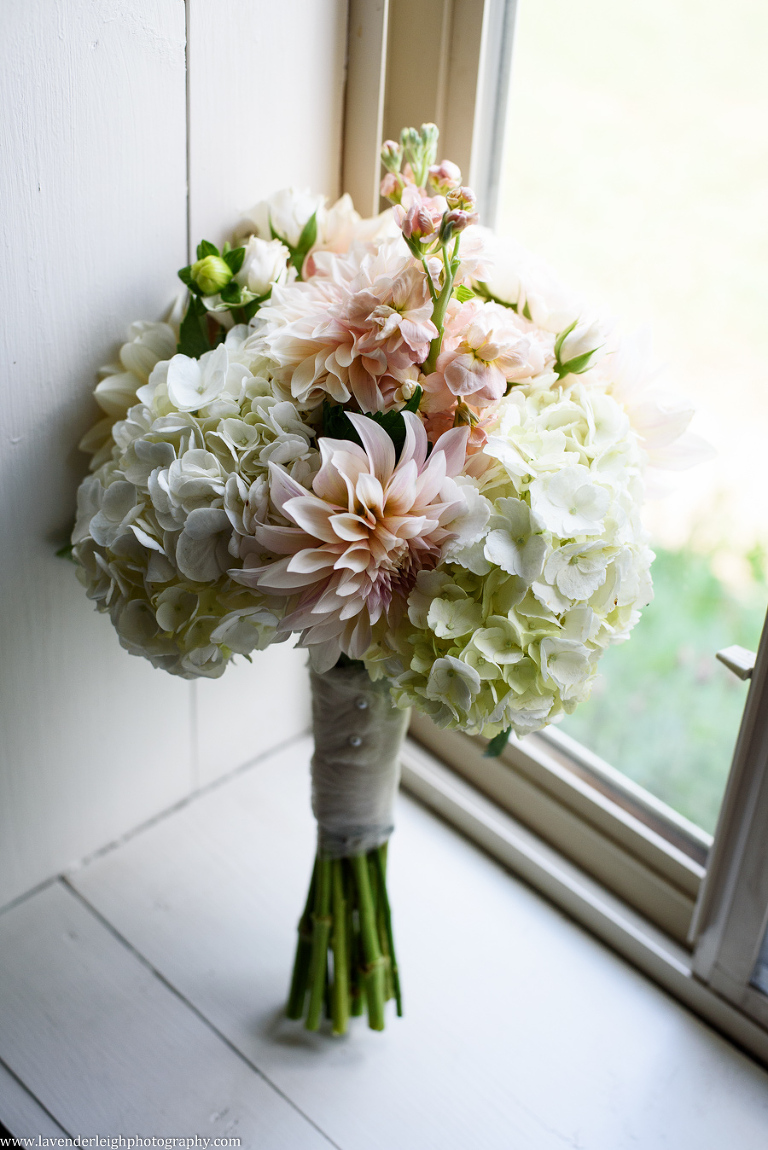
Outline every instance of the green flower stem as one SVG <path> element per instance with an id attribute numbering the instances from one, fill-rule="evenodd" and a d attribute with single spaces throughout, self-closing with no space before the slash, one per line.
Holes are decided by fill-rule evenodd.
<path id="1" fill-rule="evenodd" d="M 312 916 L 313 926 L 312 948 L 310 962 L 310 997 L 305 1025 L 308 1030 L 317 1030 L 319 1026 L 324 1004 L 324 996 L 327 973 L 327 958 L 328 944 L 332 921 L 330 913 L 331 895 L 331 860 L 317 857 L 317 876 L 314 911 Z"/>
<path id="2" fill-rule="evenodd" d="M 385 927 L 393 990 L 396 1006 L 397 1016 L 401 1018 L 403 1014 L 402 1003 L 402 997 L 393 934 L 390 908 L 386 884 L 386 872 L 387 844 L 383 844 L 374 853 L 374 859 L 378 874 L 381 904 Z"/>
<path id="3" fill-rule="evenodd" d="M 302 1018 L 308 984 L 313 934 L 312 915 L 317 875 L 317 859 L 314 865 L 306 904 L 298 925 L 298 941 L 286 1013 L 288 1018 L 296 1020 Z"/>
<path id="4" fill-rule="evenodd" d="M 426 257 L 422 255 L 421 260 L 425 273 L 428 287 L 433 304 L 436 304 L 438 299 L 438 295 L 434 286 L 427 262 Z"/>
<path id="5" fill-rule="evenodd" d="M 355 879 L 359 903 L 360 930 L 365 968 L 365 986 L 368 1009 L 369 1028 L 376 1030 L 384 1030 L 384 968 L 385 960 L 380 950 L 376 922 L 376 909 L 370 882 L 366 855 L 357 855 L 350 859 Z"/>
<path id="6" fill-rule="evenodd" d="M 393 984 L 391 974 L 391 966 L 384 914 L 383 901 L 381 895 L 378 870 L 373 857 L 374 852 L 370 852 L 366 857 L 370 883 L 374 901 L 376 917 L 376 926 L 379 946 L 384 960 L 383 966 L 384 972 L 384 996 L 385 1002 L 394 996 Z"/>
<path id="7" fill-rule="evenodd" d="M 422 366 L 422 370 L 426 376 L 435 371 L 437 359 L 440 353 L 444 332 L 444 324 L 447 307 L 452 295 L 455 277 L 458 270 L 459 263 L 458 256 L 460 236 L 456 236 L 452 254 L 449 259 L 446 243 L 442 245 L 442 255 L 445 271 L 443 286 L 435 301 L 433 293 L 434 307 L 432 321 L 438 329 L 438 335 L 431 341 L 429 355 Z M 427 272 L 428 281 L 431 286 L 431 278 Z"/>
<path id="8" fill-rule="evenodd" d="M 344 890 L 347 908 L 346 914 L 347 920 L 348 956 L 350 970 L 349 982 L 350 990 L 350 1013 L 352 1017 L 360 1017 L 364 1011 L 363 993 L 361 984 L 360 971 L 362 960 L 359 931 L 359 917 L 356 907 L 355 889 L 353 877 L 349 860 L 344 859 L 343 864 Z"/>
<path id="9" fill-rule="evenodd" d="M 346 1034 L 350 1018 L 367 1012 L 371 1029 L 384 1029 L 384 1006 L 389 998 L 395 998 L 398 1016 L 403 1012 L 386 881 L 386 845 L 362 855 L 336 860 L 316 858 L 306 905 L 299 923 L 297 947 L 286 1014 L 296 1020 L 304 1016 L 307 1029 L 318 1030 L 323 1014 L 330 1019 L 333 1035 Z"/>
<path id="10" fill-rule="evenodd" d="M 346 1034 L 350 1010 L 349 993 L 349 963 L 346 902 L 344 895 L 342 860 L 337 859 L 332 861 L 332 902 L 333 930 L 331 943 L 333 955 L 333 977 L 331 1018 L 333 1034 L 338 1035 Z"/>

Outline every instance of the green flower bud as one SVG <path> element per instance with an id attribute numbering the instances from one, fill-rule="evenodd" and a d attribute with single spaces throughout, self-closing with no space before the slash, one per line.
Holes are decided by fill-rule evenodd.
<path id="1" fill-rule="evenodd" d="M 382 146 L 381 153 L 381 160 L 382 164 L 387 171 L 391 173 L 398 173 L 401 167 L 403 156 L 403 150 L 402 145 L 392 140 L 385 140 Z"/>
<path id="2" fill-rule="evenodd" d="M 232 271 L 227 262 L 221 256 L 208 255 L 194 263 L 190 270 L 191 279 L 206 296 L 215 295 L 232 280 Z"/>
<path id="3" fill-rule="evenodd" d="M 422 147 L 424 152 L 424 161 L 427 168 L 435 164 L 439 135 L 439 131 L 436 125 L 432 123 L 426 123 L 422 125 L 420 134 Z"/>

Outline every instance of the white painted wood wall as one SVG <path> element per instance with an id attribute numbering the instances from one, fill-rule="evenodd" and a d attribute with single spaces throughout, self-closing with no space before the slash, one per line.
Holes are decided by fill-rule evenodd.
<path id="1" fill-rule="evenodd" d="M 123 652 L 107 618 L 95 615 L 70 566 L 54 556 L 72 521 L 75 491 L 86 464 L 74 445 L 96 415 L 90 395 L 98 366 L 112 359 L 130 320 L 160 318 L 178 287 L 174 271 L 187 262 L 188 238 L 220 240 L 243 208 L 285 184 L 308 185 L 331 196 L 338 195 L 347 7 L 344 0 L 137 0 L 4 0 L 0 45 L 2 234 L 4 303 L 0 313 L 2 412 L 0 424 L 0 906 L 219 775 L 306 727 L 307 697 L 303 655 L 284 646 L 254 657 L 254 666 L 233 667 L 217 682 L 184 683 Z"/>

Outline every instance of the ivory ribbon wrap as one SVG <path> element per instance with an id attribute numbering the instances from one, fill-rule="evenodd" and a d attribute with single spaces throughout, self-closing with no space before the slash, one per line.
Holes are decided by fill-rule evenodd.
<path id="1" fill-rule="evenodd" d="M 315 749 L 312 761 L 312 808 L 318 824 L 318 850 L 323 858 L 340 858 L 365 853 L 385 843 L 394 829 L 393 810 L 400 774 L 399 754 L 408 724 L 409 712 L 393 707 L 386 682 L 373 683 L 365 670 L 354 666 L 341 666 L 320 674 L 310 671 Z"/>

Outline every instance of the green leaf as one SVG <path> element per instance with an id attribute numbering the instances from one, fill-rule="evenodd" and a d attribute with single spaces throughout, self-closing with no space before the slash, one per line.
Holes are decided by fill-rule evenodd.
<path id="1" fill-rule="evenodd" d="M 322 436 L 336 439 L 352 441 L 362 447 L 362 442 L 358 434 L 342 405 L 329 403 L 327 400 L 323 402 L 322 413 L 321 432 Z"/>
<path id="2" fill-rule="evenodd" d="M 179 270 L 177 274 L 180 280 L 187 286 L 191 288 L 193 285 L 193 281 L 191 275 L 191 265 L 190 265 Z"/>
<path id="3" fill-rule="evenodd" d="M 57 557 L 75 562 L 73 554 L 73 544 L 70 542 L 57 549 L 55 553 Z"/>
<path id="4" fill-rule="evenodd" d="M 413 395 L 404 406 L 402 410 L 416 413 L 419 409 L 420 404 L 423 394 L 423 389 L 418 385 Z"/>
<path id="5" fill-rule="evenodd" d="M 317 240 L 317 213 L 315 212 L 305 224 L 296 247 L 292 248 L 288 245 L 291 257 L 291 261 L 301 279 L 304 262 L 310 250 Z"/>
<path id="6" fill-rule="evenodd" d="M 212 348 L 207 333 L 207 309 L 199 297 L 191 295 L 187 310 L 180 326 L 180 337 L 176 352 L 197 359 Z"/>
<path id="7" fill-rule="evenodd" d="M 290 246 L 284 236 L 283 236 L 274 229 L 270 213 L 269 221 L 269 225 L 271 237 L 273 240 L 277 239 L 286 247 L 290 250 Z"/>
<path id="8" fill-rule="evenodd" d="M 271 292 L 264 296 L 255 298 L 241 308 L 243 318 L 241 322 L 248 323 L 258 310 L 262 303 L 269 299 Z"/>
<path id="9" fill-rule="evenodd" d="M 219 294 L 222 301 L 231 306 L 239 306 L 242 302 L 242 289 L 240 285 L 234 281 L 231 281 L 222 288 Z"/>
<path id="10" fill-rule="evenodd" d="M 507 744 L 513 728 L 509 727 L 492 738 L 489 742 L 484 753 L 484 757 L 494 758 L 500 756 Z"/>
<path id="11" fill-rule="evenodd" d="M 385 431 L 392 441 L 398 458 L 401 453 L 405 442 L 406 426 L 402 411 L 417 412 L 423 392 L 418 386 L 414 394 L 402 410 L 393 410 L 386 412 L 365 413 Z M 331 404 L 324 400 L 322 416 L 322 435 L 332 438 L 353 441 L 362 447 L 362 441 L 343 407 L 337 404 Z"/>
<path id="12" fill-rule="evenodd" d="M 197 246 L 197 259 L 200 260 L 210 255 L 219 256 L 220 254 L 219 249 L 209 241 L 204 240 Z"/>
<path id="13" fill-rule="evenodd" d="M 303 229 L 296 247 L 297 252 L 307 253 L 315 243 L 317 238 L 317 212 L 315 212 L 306 223 Z"/>
<path id="14" fill-rule="evenodd" d="M 481 281 L 476 281 L 476 294 L 488 301 L 496 303 L 517 313 L 518 309 L 517 303 L 513 303 L 504 300 L 494 295 L 493 294 L 486 283 Z"/>
<path id="15" fill-rule="evenodd" d="M 571 324 L 558 335 L 554 347 L 554 353 L 557 360 L 559 361 L 560 351 L 563 343 L 568 334 L 576 327 L 577 320 L 574 320 Z"/>
<path id="16" fill-rule="evenodd" d="M 593 349 L 563 364 L 560 364 L 558 368 L 558 375 L 562 377 L 568 374 L 579 374 L 585 371 L 588 367 L 591 360 L 597 349 Z"/>
<path id="17" fill-rule="evenodd" d="M 245 252 L 245 247 L 239 247 L 232 250 L 228 250 L 223 253 L 223 257 L 230 268 L 234 276 L 241 268 L 244 260 Z"/>
<path id="18" fill-rule="evenodd" d="M 462 284 L 457 286 L 454 290 L 454 296 L 458 299 L 460 303 L 464 303 L 473 298 L 475 298 L 476 293 L 471 289 L 465 285 Z"/>

